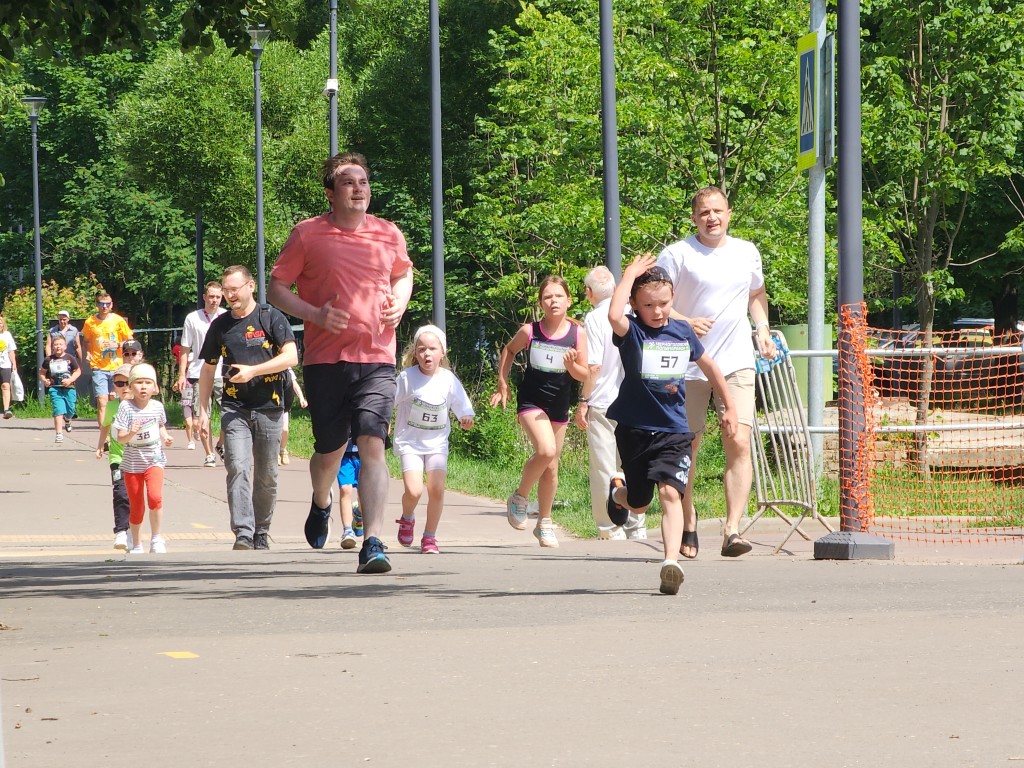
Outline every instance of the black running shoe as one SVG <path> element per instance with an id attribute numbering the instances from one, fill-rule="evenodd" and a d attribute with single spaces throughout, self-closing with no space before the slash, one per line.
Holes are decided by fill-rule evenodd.
<path id="1" fill-rule="evenodd" d="M 253 538 L 253 548 L 256 550 L 270 550 L 268 535 L 267 533 L 256 533 Z"/>
<path id="2" fill-rule="evenodd" d="M 378 538 L 370 536 L 366 539 L 359 553 L 357 571 L 358 573 L 375 574 L 385 573 L 391 571 L 391 565 L 385 551 L 385 546 Z"/>
<path id="3" fill-rule="evenodd" d="M 610 480 L 609 494 L 607 500 L 607 509 L 608 515 L 612 523 L 618 526 L 621 526 L 627 523 L 629 518 L 629 510 L 616 502 L 614 499 L 613 492 L 616 488 L 625 487 L 624 476 L 620 473 L 615 473 Z"/>
<path id="4" fill-rule="evenodd" d="M 237 535 L 232 549 L 241 551 L 244 550 L 251 550 L 254 548 L 253 539 L 244 535 Z"/>
<path id="5" fill-rule="evenodd" d="M 304 528 L 304 534 L 309 545 L 315 549 L 323 549 L 327 544 L 329 539 L 331 526 L 331 509 L 333 505 L 333 489 L 330 494 L 328 508 L 319 508 L 312 499 L 310 509 Z"/>

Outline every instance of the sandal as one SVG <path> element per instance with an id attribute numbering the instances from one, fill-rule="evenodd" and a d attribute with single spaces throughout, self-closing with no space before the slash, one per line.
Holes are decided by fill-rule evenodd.
<path id="1" fill-rule="evenodd" d="M 689 559 L 695 559 L 699 552 L 699 545 L 698 534 L 696 530 L 691 531 L 684 531 L 682 537 L 682 545 L 680 549 L 680 555 Z M 683 551 L 683 547 L 689 547 L 694 550 L 692 555 L 688 555 Z"/>
<path id="2" fill-rule="evenodd" d="M 734 533 L 729 536 L 722 548 L 721 553 L 722 557 L 738 557 L 748 553 L 752 550 L 752 546 L 749 542 L 742 539 L 739 535 Z"/>

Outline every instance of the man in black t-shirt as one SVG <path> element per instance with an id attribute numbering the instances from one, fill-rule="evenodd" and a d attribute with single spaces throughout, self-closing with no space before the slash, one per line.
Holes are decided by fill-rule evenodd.
<path id="1" fill-rule="evenodd" d="M 204 363 L 199 380 L 199 431 L 204 437 L 210 434 L 210 401 L 218 358 L 223 358 L 224 387 L 221 402 L 221 426 L 224 436 L 228 503 L 232 530 L 236 536 L 234 550 L 269 549 L 268 533 L 276 503 L 279 450 L 287 369 L 297 364 L 297 352 L 293 333 L 286 317 L 273 307 L 258 304 L 253 298 L 254 282 L 251 272 L 245 266 L 235 265 L 224 269 L 222 281 L 223 293 L 231 310 L 212 320 L 199 354 Z"/>

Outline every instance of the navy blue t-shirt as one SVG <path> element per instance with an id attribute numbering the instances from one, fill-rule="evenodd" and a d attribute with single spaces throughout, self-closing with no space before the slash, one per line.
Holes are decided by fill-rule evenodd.
<path id="1" fill-rule="evenodd" d="M 661 432 L 684 433 L 689 431 L 685 408 L 685 374 L 689 362 L 700 360 L 705 350 L 689 323 L 671 318 L 666 326 L 655 329 L 642 324 L 637 317 L 627 315 L 630 325 L 626 336 L 613 335 L 613 344 L 618 347 L 624 370 L 624 377 L 617 397 L 608 409 L 607 417 L 620 424 L 634 428 Z"/>

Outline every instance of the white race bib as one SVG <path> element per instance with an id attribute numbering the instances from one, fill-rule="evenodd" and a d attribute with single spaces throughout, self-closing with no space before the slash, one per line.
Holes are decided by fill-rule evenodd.
<path id="1" fill-rule="evenodd" d="M 156 419 L 150 419 L 134 437 L 129 443 L 134 447 L 146 447 L 156 445 L 159 441 L 160 436 L 159 431 L 159 424 Z"/>
<path id="2" fill-rule="evenodd" d="M 690 359 L 690 344 L 685 341 L 668 341 L 646 340 L 643 341 L 641 375 L 644 380 L 657 382 L 668 381 L 678 381 L 683 378 Z"/>
<path id="3" fill-rule="evenodd" d="M 566 369 L 564 363 L 564 356 L 567 350 L 563 347 L 540 340 L 534 340 L 530 347 L 530 364 L 534 369 L 549 373 L 564 373 Z"/>
<path id="4" fill-rule="evenodd" d="M 409 426 L 425 430 L 442 430 L 446 427 L 447 410 L 444 404 L 438 405 L 431 404 L 415 398 L 412 404 L 408 421 Z"/>

